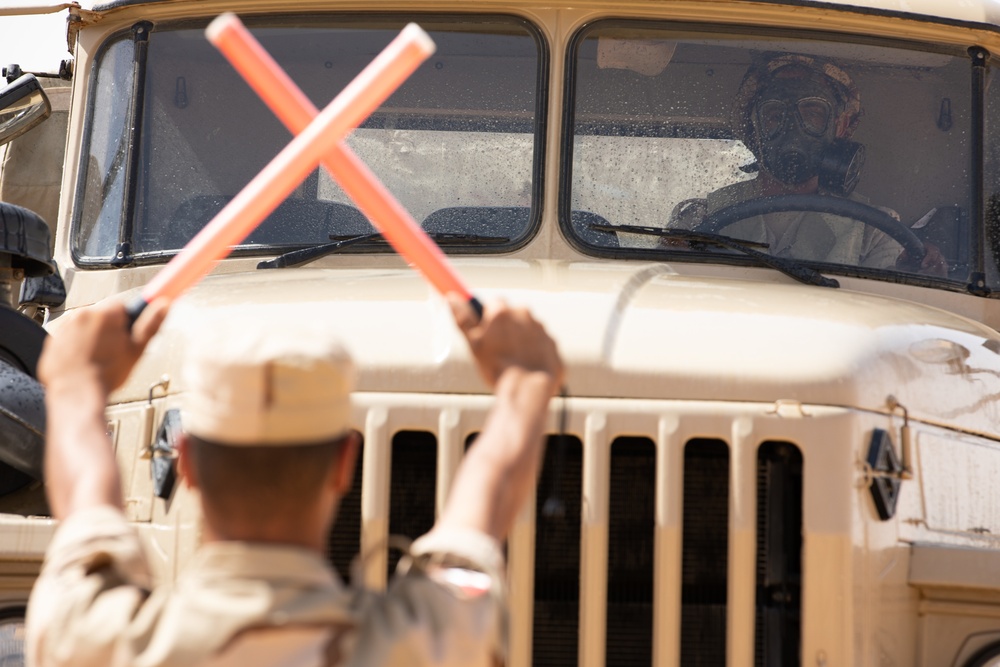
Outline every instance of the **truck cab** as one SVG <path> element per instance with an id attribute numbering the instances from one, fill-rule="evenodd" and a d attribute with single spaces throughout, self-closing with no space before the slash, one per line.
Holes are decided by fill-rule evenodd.
<path id="1" fill-rule="evenodd" d="M 478 298 L 527 305 L 558 342 L 568 368 L 566 393 L 553 401 L 545 463 L 535 499 L 519 518 L 507 546 L 510 607 L 508 665 L 631 665 L 997 665 L 1000 657 L 1000 387 L 1000 13 L 993 2 L 716 0 L 406 2 L 325 0 L 229 2 L 118 0 L 67 7 L 73 78 L 66 105 L 65 156 L 59 162 L 58 208 L 44 215 L 66 300 L 21 304 L 54 335 L 63 316 L 104 299 L 132 299 L 292 138 L 203 34 L 220 11 L 233 10 L 313 102 L 322 108 L 410 21 L 422 25 L 438 51 L 345 141 L 447 253 Z M 330 538 L 329 560 L 345 580 L 383 588 L 400 554 L 387 547 L 390 534 L 418 535 L 429 528 L 491 403 L 441 297 L 389 247 L 329 174 L 320 167 L 205 279 L 179 300 L 136 370 L 107 407 L 108 430 L 121 468 L 127 514 L 143 537 L 157 578 L 169 582 L 190 558 L 200 539 L 197 504 L 172 470 L 172 446 L 185 387 L 179 369 L 188 340 L 232 316 L 323 321 L 361 368 L 352 419 L 364 442 L 360 468 Z M 54 527 L 40 499 L 44 483 L 37 471 L 19 470 L 30 479 L 0 500 L 0 582 L 15 624 Z M 813 172 L 784 176 L 768 146 L 791 130 L 807 138 Z M 24 176 L 9 160 L 0 172 L 0 186 Z M 45 123 L 10 142 L 28 145 Z"/>

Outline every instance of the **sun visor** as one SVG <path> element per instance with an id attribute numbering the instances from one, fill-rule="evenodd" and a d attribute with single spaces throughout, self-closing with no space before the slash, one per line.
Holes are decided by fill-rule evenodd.
<path id="1" fill-rule="evenodd" d="M 597 64 L 600 69 L 621 69 L 633 71 L 646 76 L 655 76 L 661 73 L 670 62 L 676 49 L 676 42 L 665 40 L 639 40 L 602 36 L 598 38 L 597 53 Z"/>

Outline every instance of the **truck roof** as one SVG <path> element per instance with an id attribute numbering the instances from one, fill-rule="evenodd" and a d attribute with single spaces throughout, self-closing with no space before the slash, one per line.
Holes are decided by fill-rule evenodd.
<path id="1" fill-rule="evenodd" d="M 806 7 L 843 8 L 861 13 L 899 16 L 917 20 L 950 21 L 1000 27 L 1000 8 L 995 0 L 780 0 L 755 0 L 759 3 Z M 127 0 L 67 2 L 56 0 L 50 2 L 26 0 L 0 4 L 0 15 L 39 14 L 52 13 L 71 8 L 100 13 L 130 6 L 183 2 L 187 0 Z M 662 5 L 680 0 L 658 0 Z M 703 0 L 706 4 L 722 0 Z M 586 1 L 574 4 L 579 5 L 592 4 Z M 607 0 L 602 0 L 603 4 L 608 5 Z"/>

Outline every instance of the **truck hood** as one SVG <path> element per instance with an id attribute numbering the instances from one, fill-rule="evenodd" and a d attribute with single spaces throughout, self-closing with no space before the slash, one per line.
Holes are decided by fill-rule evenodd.
<path id="1" fill-rule="evenodd" d="M 944 311 L 910 302 L 845 290 L 722 278 L 681 276 L 662 265 L 476 259 L 455 261 L 482 302 L 498 298 L 530 308 L 557 341 L 568 367 L 567 385 L 572 396 L 764 402 L 789 401 L 887 412 L 887 396 L 895 396 L 913 419 L 984 433 L 995 432 L 1000 413 L 1000 336 L 990 328 Z M 359 390 L 373 392 L 483 393 L 488 391 L 476 373 L 446 303 L 410 269 L 336 269 L 306 268 L 211 276 L 177 303 L 129 382 L 114 397 L 117 401 L 145 399 L 152 384 L 165 374 L 170 376 L 169 393 L 184 391 L 180 367 L 186 339 L 248 312 L 261 320 L 320 320 L 347 346 L 360 367 Z"/>

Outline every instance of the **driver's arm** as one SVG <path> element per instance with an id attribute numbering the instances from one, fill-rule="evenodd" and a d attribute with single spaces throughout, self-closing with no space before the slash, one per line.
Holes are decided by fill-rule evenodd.
<path id="1" fill-rule="evenodd" d="M 693 230 L 706 219 L 708 212 L 708 204 L 707 199 L 701 198 L 694 198 L 681 201 L 672 210 L 667 223 L 667 228 L 674 229 Z"/>
<path id="2" fill-rule="evenodd" d="M 889 269 L 912 272 L 909 255 L 896 241 L 883 232 L 872 228 L 866 228 L 862 254 L 859 262 L 861 266 L 872 268 Z M 948 277 L 948 265 L 947 261 L 939 249 L 931 243 L 924 242 L 926 253 L 917 270 L 920 274 L 942 277 Z"/>

